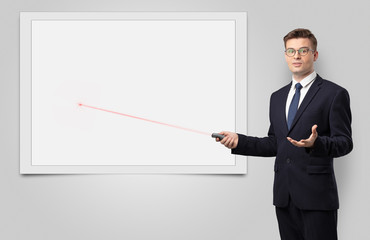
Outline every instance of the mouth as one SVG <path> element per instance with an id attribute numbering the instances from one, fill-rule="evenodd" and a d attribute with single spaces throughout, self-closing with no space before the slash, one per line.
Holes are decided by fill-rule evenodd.
<path id="1" fill-rule="evenodd" d="M 296 67 L 300 67 L 302 64 L 303 63 L 295 62 L 297 63 L 292 63 L 292 65 Z"/>

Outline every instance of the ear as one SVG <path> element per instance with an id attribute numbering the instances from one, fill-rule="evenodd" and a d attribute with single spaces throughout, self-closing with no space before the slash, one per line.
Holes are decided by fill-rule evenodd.
<path id="1" fill-rule="evenodd" d="M 314 60 L 315 62 L 318 58 L 318 54 L 319 55 L 318 51 L 315 51 L 314 56 Z"/>

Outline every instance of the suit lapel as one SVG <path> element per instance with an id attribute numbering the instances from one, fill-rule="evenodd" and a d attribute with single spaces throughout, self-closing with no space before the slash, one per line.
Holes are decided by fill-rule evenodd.
<path id="1" fill-rule="evenodd" d="M 307 107 L 314 97 L 321 87 L 322 82 L 323 82 L 322 78 L 318 75 L 317 75 L 316 79 L 305 96 L 296 114 L 294 119 L 290 130 L 292 130 L 299 119 Z"/>
<path id="2" fill-rule="evenodd" d="M 288 129 L 286 115 L 286 103 L 289 92 L 291 87 L 291 83 L 289 84 L 283 88 L 283 89 L 280 96 L 281 102 L 278 106 L 279 109 L 277 109 L 280 123 L 279 122 L 278 126 L 283 126 L 283 130 L 284 134 L 286 134 L 288 133 Z"/>

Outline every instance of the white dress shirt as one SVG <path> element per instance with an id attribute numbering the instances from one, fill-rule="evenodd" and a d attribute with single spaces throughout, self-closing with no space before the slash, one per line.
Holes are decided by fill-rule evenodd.
<path id="1" fill-rule="evenodd" d="M 300 105 L 309 89 L 316 78 L 317 74 L 314 70 L 313 72 L 302 80 L 300 82 L 301 86 L 302 84 L 302 88 L 300 91 L 300 97 L 298 107 L 298 109 Z M 286 107 L 286 120 L 288 117 L 289 108 L 291 103 L 291 102 L 296 90 L 295 86 L 298 82 L 292 76 L 292 84 L 287 98 Z"/>

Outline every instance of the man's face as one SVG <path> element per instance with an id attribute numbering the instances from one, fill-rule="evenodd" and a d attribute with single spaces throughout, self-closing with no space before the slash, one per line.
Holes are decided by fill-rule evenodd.
<path id="1" fill-rule="evenodd" d="M 293 74 L 295 80 L 300 81 L 314 71 L 314 63 L 317 59 L 318 57 L 318 53 L 316 50 L 315 52 L 309 51 L 307 55 L 303 56 L 297 51 L 302 48 L 306 48 L 313 49 L 313 47 L 311 41 L 307 38 L 299 38 L 297 39 L 291 39 L 286 42 L 286 49 L 290 48 L 296 50 L 296 52 L 294 56 L 290 57 L 286 55 L 285 56 L 286 61 L 290 70 Z"/>

